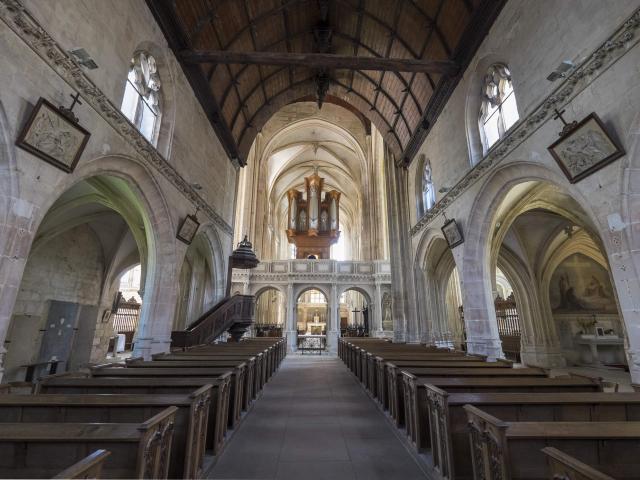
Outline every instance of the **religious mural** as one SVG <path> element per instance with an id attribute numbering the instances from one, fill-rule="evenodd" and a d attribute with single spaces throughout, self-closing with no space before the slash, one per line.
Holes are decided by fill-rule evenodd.
<path id="1" fill-rule="evenodd" d="M 617 313 L 617 308 L 607 270 L 593 260 L 582 254 L 575 254 L 566 258 L 558 267 L 552 276 L 549 293 L 551 306 L 554 313 L 576 313 L 580 312 L 603 313 Z"/>

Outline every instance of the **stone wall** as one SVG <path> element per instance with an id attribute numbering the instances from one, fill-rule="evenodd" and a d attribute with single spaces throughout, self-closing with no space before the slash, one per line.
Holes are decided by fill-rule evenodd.
<path id="1" fill-rule="evenodd" d="M 227 269 L 225 263 L 232 249 L 232 227 L 235 204 L 236 170 L 223 149 L 152 16 L 143 0 L 121 1 L 66 0 L 62 3 L 43 0 L 1 0 L 0 5 L 0 84 L 5 86 L 0 92 L 0 287 L 0 381 L 5 350 L 4 344 L 31 246 L 41 222 L 51 205 L 70 187 L 85 179 L 101 175 L 109 175 L 123 179 L 131 190 L 135 206 L 144 212 L 149 246 L 145 298 L 136 352 L 144 355 L 168 349 L 177 295 L 177 277 L 187 246 L 174 238 L 180 222 L 199 207 L 201 228 L 215 248 L 215 282 L 224 284 Z M 74 110 L 82 126 L 91 132 L 91 137 L 74 173 L 68 174 L 15 146 L 15 141 L 38 98 L 43 97 L 57 105 L 70 105 L 69 95 L 79 91 L 83 103 Z M 149 50 L 158 60 L 163 92 L 163 114 L 157 149 L 153 148 L 119 112 L 131 55 L 138 49 Z M 95 70 L 82 69 L 69 60 L 65 50 L 84 47 L 100 67 Z M 191 184 L 196 182 L 203 188 L 196 190 Z"/>
<path id="2" fill-rule="evenodd" d="M 36 361 L 48 311 L 49 302 L 55 300 L 84 305 L 97 305 L 101 294 L 101 283 L 104 266 L 101 246 L 93 231 L 86 224 L 74 228 L 54 238 L 33 252 L 27 263 L 13 313 L 12 324 L 7 340 L 10 344 L 9 352 L 5 364 L 8 380 L 18 380 L 19 366 Z M 97 319 L 94 318 L 89 327 L 92 333 Z"/>
<path id="3" fill-rule="evenodd" d="M 421 219 L 416 218 L 417 183 L 410 183 L 408 203 L 411 219 L 414 265 L 421 267 L 432 239 L 442 236 L 443 210 L 460 225 L 465 236 L 465 244 L 452 250 L 461 275 L 468 335 L 477 342 L 478 350 L 492 355 L 501 353 L 490 311 L 488 259 L 492 222 L 499 206 L 512 186 L 531 180 L 543 181 L 556 186 L 579 204 L 609 263 L 629 341 L 628 356 L 636 382 L 640 377 L 640 259 L 637 254 L 638 228 L 637 197 L 639 189 L 637 139 L 640 97 L 640 49 L 638 45 L 640 18 L 634 11 L 639 5 L 633 1 L 602 2 L 595 0 L 583 0 L 571 2 L 510 0 L 498 18 L 419 152 L 431 160 L 436 191 L 444 187 L 451 189 L 449 193 L 438 193 L 436 207 Z M 595 111 L 628 154 L 579 183 L 571 185 L 546 149 L 558 136 L 563 124 L 552 118 L 554 108 L 565 109 L 566 120 L 580 120 Z M 507 137 L 484 156 L 478 131 L 480 81 L 487 68 L 496 61 L 506 63 L 511 71 L 520 118 Z M 551 82 L 545 79 L 564 60 L 572 60 L 578 67 L 568 78 Z M 412 319 L 423 330 L 429 328 L 425 316 Z M 415 161 L 409 170 L 409 179 L 420 174 Z"/>

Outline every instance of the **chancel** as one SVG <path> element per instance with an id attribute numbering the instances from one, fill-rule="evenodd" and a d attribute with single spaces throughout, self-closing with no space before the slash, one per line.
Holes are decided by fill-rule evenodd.
<path id="1" fill-rule="evenodd" d="M 639 479 L 640 463 L 640 0 L 0 0 L 0 478 L 434 479 L 439 480 Z"/>

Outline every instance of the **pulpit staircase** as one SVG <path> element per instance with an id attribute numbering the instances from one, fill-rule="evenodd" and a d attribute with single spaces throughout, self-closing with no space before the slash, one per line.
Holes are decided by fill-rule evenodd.
<path id="1" fill-rule="evenodd" d="M 185 349 L 190 347 L 212 343 L 225 332 L 229 333 L 233 341 L 239 341 L 242 336 L 253 322 L 254 314 L 254 297 L 249 295 L 234 295 L 225 298 L 204 314 L 186 329 L 178 331 L 172 331 L 171 337 L 172 341 L 171 349 Z"/>

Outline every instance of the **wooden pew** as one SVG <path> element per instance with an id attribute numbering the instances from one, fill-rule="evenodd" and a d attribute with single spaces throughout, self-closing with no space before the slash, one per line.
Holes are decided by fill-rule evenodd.
<path id="1" fill-rule="evenodd" d="M 253 347 L 234 347 L 229 344 L 215 344 L 217 345 L 203 346 L 185 351 L 177 352 L 172 352 L 173 355 L 210 355 L 233 354 L 245 354 L 248 356 L 255 355 L 258 353 L 262 353 L 264 357 L 265 371 L 268 379 L 275 371 L 283 358 L 281 348 L 277 345 L 261 345 L 257 348 Z"/>
<path id="2" fill-rule="evenodd" d="M 243 358 L 255 357 L 258 363 L 255 367 L 255 372 L 254 376 L 257 381 L 256 384 L 259 392 L 275 372 L 279 363 L 275 363 L 274 354 L 268 354 L 266 352 L 245 354 Z M 178 352 L 169 354 L 164 357 L 157 357 L 153 360 L 212 360 L 222 357 L 221 353 L 217 351 L 213 351 L 197 350 L 199 351 Z"/>
<path id="3" fill-rule="evenodd" d="M 240 418 L 241 411 L 247 410 L 254 396 L 255 380 L 255 361 L 256 357 L 242 357 L 242 361 L 235 359 L 226 359 L 220 360 L 216 359 L 198 360 L 184 359 L 186 360 L 168 360 L 160 359 L 152 361 L 144 361 L 140 358 L 131 359 L 126 362 L 126 366 L 132 368 L 209 368 L 230 367 L 241 368 L 246 365 L 243 379 L 242 394 L 238 399 L 241 403 L 236 409 L 235 413 L 237 414 L 236 421 Z"/>
<path id="4" fill-rule="evenodd" d="M 413 345 L 409 346 L 404 345 L 399 347 L 379 349 L 369 349 L 359 346 L 352 346 L 350 352 L 347 365 L 358 378 L 362 380 L 363 376 L 363 369 L 367 366 L 365 365 L 367 353 L 384 358 L 392 357 L 399 353 L 408 354 L 412 354 L 416 358 L 420 356 L 424 356 L 428 358 L 439 357 L 448 358 L 454 356 L 464 356 L 464 353 L 422 346 L 417 347 Z"/>
<path id="5" fill-rule="evenodd" d="M 495 367 L 512 368 L 512 363 L 507 361 L 487 362 L 480 357 L 444 353 L 426 353 L 416 354 L 408 357 L 396 355 L 382 356 L 372 353 L 367 352 L 360 360 L 360 380 L 365 386 L 371 394 L 377 397 L 378 391 L 378 365 L 383 365 L 388 361 L 399 367 L 412 367 L 429 366 L 433 367 L 454 366 L 453 364 L 458 364 L 462 367 L 487 366 Z"/>
<path id="6" fill-rule="evenodd" d="M 515 377 L 546 377 L 546 372 L 538 368 L 512 368 L 492 367 L 470 368 L 459 367 L 443 368 L 413 367 L 406 367 L 401 370 L 392 363 L 386 362 L 386 373 L 389 402 L 389 413 L 399 427 L 404 425 L 404 388 L 401 376 L 403 370 L 417 377 L 500 377 L 504 378 Z"/>
<path id="7" fill-rule="evenodd" d="M 428 384 L 427 389 L 428 430 L 430 434 L 430 443 L 435 468 L 443 475 L 439 478 L 470 478 L 472 471 L 466 459 L 470 458 L 467 422 L 467 416 L 464 409 L 465 405 L 473 405 L 489 415 L 499 415 L 501 420 L 517 422 L 555 421 L 564 422 L 640 421 L 640 394 L 630 393 L 578 393 L 572 392 L 542 393 L 461 393 L 451 394 Z"/>
<path id="8" fill-rule="evenodd" d="M 229 428 L 234 428 L 240 419 L 242 410 L 244 385 L 244 378 L 246 371 L 246 365 L 242 364 L 235 367 L 203 368 L 164 368 L 160 367 L 152 368 L 135 368 L 113 367 L 107 366 L 91 368 L 91 376 L 96 377 L 122 377 L 126 378 L 139 377 L 161 377 L 165 378 L 174 377 L 178 377 L 182 378 L 191 376 L 196 377 L 210 377 L 210 384 L 215 378 L 228 373 L 232 373 L 230 389 Z"/>
<path id="9" fill-rule="evenodd" d="M 549 474 L 548 478 L 552 479 L 583 480 L 614 480 L 613 478 L 600 472 L 553 447 L 546 447 L 541 450 L 547 457 L 549 465 Z"/>
<path id="10" fill-rule="evenodd" d="M 100 479 L 104 462 L 112 454 L 108 451 L 103 449 L 99 449 L 89 455 L 53 477 L 55 479 Z"/>
<path id="11" fill-rule="evenodd" d="M 206 385 L 188 394 L 157 395 L 137 394 L 132 395 L 114 394 L 67 395 L 55 394 L 31 395 L 0 395 L 0 423 L 53 423 L 62 422 L 121 423 L 143 422 L 147 419 L 171 406 L 177 407 L 173 428 L 174 441 L 170 457 L 169 478 L 201 478 L 203 470 L 206 438 L 212 386 Z"/>
<path id="12" fill-rule="evenodd" d="M 372 354 L 370 359 L 368 368 L 369 384 L 369 389 L 377 400 L 385 410 L 389 410 L 389 403 L 388 386 L 386 366 L 387 361 L 383 357 Z M 444 357 L 458 363 L 460 362 L 465 363 L 469 361 L 477 361 L 477 357 L 459 355 L 452 357 L 450 356 Z M 442 358 L 438 354 L 438 359 Z"/>
<path id="13" fill-rule="evenodd" d="M 531 479 L 549 478 L 547 463 L 542 448 L 551 446 L 565 452 L 592 467 L 617 479 L 637 479 L 640 471 L 640 422 L 635 421 L 619 422 L 505 422 L 471 405 L 463 407 L 467 413 L 470 445 L 474 479 L 493 480 L 515 478 L 524 480 Z"/>
<path id="14" fill-rule="evenodd" d="M 568 392 L 574 395 L 584 392 L 602 392 L 602 385 L 599 380 L 586 377 L 576 376 L 550 378 L 528 377 L 505 378 L 501 377 L 491 378 L 456 377 L 452 378 L 426 377 L 417 377 L 407 372 L 402 372 L 402 379 L 405 419 L 407 434 L 415 447 L 419 450 L 430 447 L 429 411 L 434 408 L 441 409 L 444 402 L 438 396 L 433 393 L 433 389 L 455 395 L 459 393 L 515 393 L 520 392 L 545 393 Z"/>
<path id="15" fill-rule="evenodd" d="M 367 354 L 366 367 L 363 372 L 365 388 L 386 408 L 388 407 L 388 399 L 386 372 L 386 363 L 390 362 L 394 365 L 403 369 L 408 368 L 428 367 L 435 368 L 448 367 L 475 368 L 480 367 L 503 368 L 511 368 L 512 364 L 505 362 L 488 362 L 481 360 L 477 357 L 463 356 L 442 356 L 439 354 L 435 356 L 422 355 L 414 359 L 408 360 L 403 358 L 399 359 L 393 359 L 385 358 L 371 354 Z"/>
<path id="16" fill-rule="evenodd" d="M 142 423 L 0 423 L 0 478 L 48 478 L 55 475 L 63 468 L 82 459 L 97 449 L 107 449 L 113 454 L 104 465 L 102 472 L 108 478 L 167 479 L 172 442 L 173 427 L 176 408 L 170 407 Z"/>
<path id="17" fill-rule="evenodd" d="M 81 377 L 64 375 L 44 377 L 36 385 L 35 394 L 148 394 L 152 395 L 173 394 L 188 394 L 206 385 L 212 385 L 210 407 L 208 418 L 207 437 L 207 447 L 216 455 L 221 451 L 227 431 L 229 412 L 231 375 L 227 373 L 213 380 L 209 377 L 196 377 L 174 378 L 169 377 L 137 378 Z"/>

